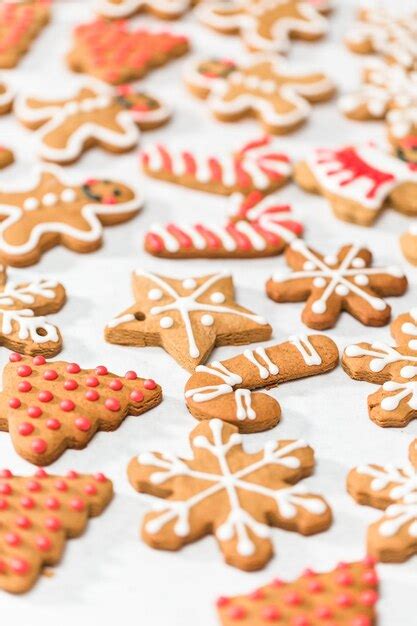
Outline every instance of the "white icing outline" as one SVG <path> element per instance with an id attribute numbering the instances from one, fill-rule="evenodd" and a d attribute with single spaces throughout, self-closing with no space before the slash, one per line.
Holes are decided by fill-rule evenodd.
<path id="1" fill-rule="evenodd" d="M 156 12 L 167 14 L 170 18 L 179 17 L 187 11 L 192 5 L 192 0 L 122 0 L 118 5 L 110 0 L 95 0 L 96 10 L 102 16 L 113 18 L 120 18 L 130 16 L 148 7 Z"/>

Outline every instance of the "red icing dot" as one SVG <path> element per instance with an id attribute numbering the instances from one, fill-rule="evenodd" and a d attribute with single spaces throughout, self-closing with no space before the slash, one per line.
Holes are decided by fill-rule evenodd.
<path id="1" fill-rule="evenodd" d="M 54 485 L 56 489 L 63 492 L 68 490 L 68 486 L 66 482 L 64 480 L 60 479 L 59 479 L 55 481 Z"/>
<path id="2" fill-rule="evenodd" d="M 85 394 L 86 399 L 90 401 L 96 401 L 98 400 L 100 396 L 98 392 L 94 389 L 89 389 Z"/>
<path id="3" fill-rule="evenodd" d="M 21 365 L 17 368 L 17 372 L 18 376 L 22 377 L 26 377 L 31 375 L 32 371 L 32 368 L 28 365 Z"/>
<path id="4" fill-rule="evenodd" d="M 37 438 L 32 441 L 31 446 L 32 449 L 35 453 L 39 454 L 43 454 L 47 449 L 47 445 L 46 441 L 40 438 Z"/>
<path id="5" fill-rule="evenodd" d="M 330 608 L 326 606 L 321 606 L 323 607 L 318 607 L 315 612 L 317 617 L 320 619 L 329 619 L 333 617 L 333 613 L 331 609 Z"/>
<path id="6" fill-rule="evenodd" d="M 32 522 L 31 521 L 28 517 L 24 516 L 18 516 L 16 519 L 16 524 L 19 528 L 26 529 L 30 528 L 32 526 Z"/>
<path id="7" fill-rule="evenodd" d="M 283 599 L 285 603 L 291 606 L 297 606 L 301 604 L 302 603 L 302 599 L 299 593 L 295 591 L 288 591 L 290 592 L 286 593 Z"/>
<path id="8" fill-rule="evenodd" d="M 342 572 L 344 573 L 337 574 L 336 577 L 336 582 L 340 585 L 345 586 L 349 586 L 353 584 L 353 578 L 351 574 L 347 572 Z"/>
<path id="9" fill-rule="evenodd" d="M 282 614 L 278 607 L 271 605 L 272 606 L 267 606 L 262 609 L 261 613 L 261 617 L 263 620 L 271 622 L 276 621 L 280 619 Z"/>
<path id="10" fill-rule="evenodd" d="M 30 423 L 26 422 L 22 422 L 18 427 L 18 431 L 21 436 L 28 436 L 32 434 L 34 430 L 34 426 Z"/>
<path id="11" fill-rule="evenodd" d="M 4 469 L 0 470 L 0 478 L 9 478 L 13 477 L 13 476 L 12 472 L 8 469 Z"/>
<path id="12" fill-rule="evenodd" d="M 92 496 L 97 494 L 97 488 L 92 484 L 87 484 L 84 488 L 84 492 L 88 495 Z"/>
<path id="13" fill-rule="evenodd" d="M 358 616 L 352 620 L 352 626 L 371 626 L 372 624 L 371 618 L 368 617 L 364 615 L 360 616 Z"/>
<path id="14" fill-rule="evenodd" d="M 46 536 L 37 536 L 35 540 L 36 545 L 38 549 L 42 551 L 46 551 L 50 549 L 52 545 L 52 542 L 50 538 Z"/>
<path id="15" fill-rule="evenodd" d="M 84 431 L 88 431 L 91 427 L 91 423 L 89 419 L 85 417 L 79 417 L 75 419 L 75 425 L 79 430 Z"/>
<path id="16" fill-rule="evenodd" d="M 50 370 L 46 370 L 43 375 L 43 377 L 45 380 L 52 381 L 57 379 L 58 377 L 58 373 L 56 372 L 57 371 L 52 369 Z"/>
<path id="17" fill-rule="evenodd" d="M 35 474 L 36 478 L 40 479 L 45 478 L 49 475 L 47 473 L 43 468 L 39 468 L 36 472 Z"/>
<path id="18" fill-rule="evenodd" d="M 19 558 L 12 558 L 10 561 L 10 567 L 13 572 L 19 575 L 24 575 L 28 572 L 30 568 L 29 564 L 25 559 Z"/>
<path id="19" fill-rule="evenodd" d="M 318 580 L 312 580 L 310 581 L 309 581 L 307 586 L 308 590 L 312 593 L 319 593 L 323 591 L 323 584 Z"/>
<path id="20" fill-rule="evenodd" d="M 66 412 L 72 411 L 75 407 L 75 405 L 73 401 L 71 400 L 62 400 L 60 403 L 60 409 Z"/>
<path id="21" fill-rule="evenodd" d="M 377 585 L 379 581 L 377 573 L 373 570 L 369 570 L 364 572 L 362 578 L 363 582 L 371 586 L 373 586 Z"/>
<path id="22" fill-rule="evenodd" d="M 64 388 L 69 391 L 70 391 L 74 390 L 78 388 L 78 384 L 75 380 L 71 379 L 69 379 L 64 382 Z"/>
<path id="23" fill-rule="evenodd" d="M 7 500 L 3 498 L 0 498 L 0 511 L 3 511 L 7 509 L 9 505 Z"/>
<path id="24" fill-rule="evenodd" d="M 7 565 L 5 561 L 1 559 L 0 560 L 0 573 L 5 573 L 7 570 Z"/>
<path id="25" fill-rule="evenodd" d="M 371 606 L 375 605 L 378 599 L 378 594 L 376 591 L 372 590 L 368 590 L 360 594 L 359 599 L 360 603 L 366 606 Z"/>
<path id="26" fill-rule="evenodd" d="M 55 497 L 48 497 L 45 501 L 45 507 L 51 510 L 56 510 L 60 508 L 60 501 Z"/>
<path id="27" fill-rule="evenodd" d="M 106 367 L 101 365 L 96 367 L 95 372 L 98 375 L 107 375 L 108 373 L 108 371 Z"/>
<path id="28" fill-rule="evenodd" d="M 35 504 L 35 502 L 32 497 L 27 496 L 23 496 L 20 500 L 20 503 L 23 508 L 30 509 L 34 508 Z"/>
<path id="29" fill-rule="evenodd" d="M 68 479 L 76 479 L 80 476 L 79 475 L 75 470 L 71 470 L 67 472 L 67 475 L 66 475 Z"/>
<path id="30" fill-rule="evenodd" d="M 52 531 L 56 531 L 60 530 L 61 526 L 61 523 L 59 519 L 51 516 L 45 519 L 45 526 L 48 530 Z"/>
<path id="31" fill-rule="evenodd" d="M 94 477 L 97 482 L 101 482 L 102 483 L 107 482 L 107 478 L 103 473 L 99 472 L 95 474 Z"/>
<path id="32" fill-rule="evenodd" d="M 377 562 L 375 558 L 369 555 L 367 555 L 363 561 L 363 565 L 367 567 L 373 567 L 376 563 Z"/>
<path id="33" fill-rule="evenodd" d="M 256 589 L 256 590 L 249 594 L 248 593 L 248 598 L 250 598 L 252 600 L 260 600 L 264 598 L 265 594 L 263 590 L 261 589 Z"/>
<path id="34" fill-rule="evenodd" d="M 278 578 L 276 578 L 271 582 L 271 586 L 275 588 L 280 588 L 284 586 L 285 584 L 285 583 L 282 579 Z"/>
<path id="35" fill-rule="evenodd" d="M 232 606 L 229 610 L 228 612 L 228 616 L 232 619 L 237 620 L 242 619 L 246 617 L 246 609 L 242 606 L 236 605 L 238 606 Z"/>
<path id="36" fill-rule="evenodd" d="M 114 380 L 110 381 L 109 386 L 112 390 L 117 391 L 121 390 L 123 387 L 123 385 L 121 381 L 117 379 L 112 379 Z"/>
<path id="37" fill-rule="evenodd" d="M 137 379 L 137 375 L 136 372 L 132 371 L 127 371 L 125 375 L 125 378 L 129 380 L 135 380 Z"/>
<path id="38" fill-rule="evenodd" d="M 336 604 L 341 607 L 349 607 L 353 605 L 353 599 L 351 595 L 347 594 L 341 594 L 336 597 Z"/>
<path id="39" fill-rule="evenodd" d="M 316 576 L 316 572 L 313 570 L 309 568 L 308 568 L 304 570 L 302 574 L 305 577 L 314 577 Z"/>
<path id="40" fill-rule="evenodd" d="M 144 395 L 141 391 L 137 390 L 133 390 L 130 395 L 130 399 L 135 402 L 140 402 L 144 399 Z"/>
<path id="41" fill-rule="evenodd" d="M 156 386 L 157 386 L 155 381 L 151 379 L 148 379 L 144 381 L 144 388 L 148 390 L 152 390 L 156 388 Z"/>
<path id="42" fill-rule="evenodd" d="M 34 418 L 38 418 L 42 415 L 42 411 L 43 412 L 41 408 L 37 406 L 29 406 L 27 410 L 27 413 L 29 417 Z"/>
<path id="43" fill-rule="evenodd" d="M 78 497 L 74 498 L 70 501 L 70 507 L 74 510 L 78 512 L 84 511 L 85 505 L 84 501 L 80 498 L 76 498 Z"/>
<path id="44" fill-rule="evenodd" d="M 59 430 L 61 426 L 61 422 L 57 419 L 55 418 L 51 418 L 46 421 L 46 427 L 50 430 Z"/>
<path id="45" fill-rule="evenodd" d="M 31 391 L 32 387 L 31 383 L 28 381 L 23 381 L 18 383 L 18 391 L 25 393 Z"/>
<path id="46" fill-rule="evenodd" d="M 39 391 L 38 397 L 39 401 L 44 402 L 49 402 L 53 399 L 53 395 L 49 390 Z"/>
<path id="47" fill-rule="evenodd" d="M 350 568 L 349 564 L 345 562 L 339 562 L 337 565 L 336 569 L 341 570 L 345 570 Z"/>
<path id="48" fill-rule="evenodd" d="M 230 598 L 223 596 L 221 596 L 217 599 L 216 604 L 218 608 L 221 608 L 230 604 Z"/>
<path id="49" fill-rule="evenodd" d="M 12 362 L 17 362 L 22 360 L 22 355 L 19 354 L 14 352 L 9 355 L 9 361 Z"/>
<path id="50" fill-rule="evenodd" d="M 99 385 L 99 381 L 96 377 L 92 376 L 88 376 L 86 380 L 86 385 L 90 387 L 95 387 Z"/>
<path id="51" fill-rule="evenodd" d="M 12 487 L 7 483 L 0 483 L 0 494 L 3 495 L 11 495 L 12 491 Z"/>
<path id="52" fill-rule="evenodd" d="M 301 616 L 295 616 L 291 622 L 292 626 L 311 626 L 311 622 L 307 616 L 299 615 Z"/>
<path id="53" fill-rule="evenodd" d="M 33 364 L 36 365 L 44 365 L 46 362 L 45 358 L 43 356 L 39 355 L 33 358 Z"/>
<path id="54" fill-rule="evenodd" d="M 113 398 L 109 398 L 105 400 L 105 407 L 109 410 L 115 412 L 120 410 L 120 403 L 117 399 Z"/>
<path id="55" fill-rule="evenodd" d="M 31 492 L 38 492 L 42 490 L 42 486 L 41 485 L 38 481 L 34 480 L 30 480 L 27 484 L 27 489 Z"/>
<path id="56" fill-rule="evenodd" d="M 80 372 L 81 369 L 79 365 L 75 363 L 69 363 L 68 365 L 67 363 L 66 371 L 71 374 L 75 374 Z"/>
<path id="57" fill-rule="evenodd" d="M 11 398 L 8 402 L 9 407 L 15 409 L 19 408 L 21 405 L 21 403 L 19 399 L 17 398 Z"/>

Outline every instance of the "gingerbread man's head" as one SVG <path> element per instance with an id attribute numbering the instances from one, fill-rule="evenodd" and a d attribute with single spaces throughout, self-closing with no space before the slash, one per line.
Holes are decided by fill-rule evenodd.
<path id="1" fill-rule="evenodd" d="M 121 183 L 106 179 L 88 179 L 81 187 L 83 193 L 88 200 L 101 204 L 117 204 L 124 203 L 134 198 L 132 189 Z"/>
<path id="2" fill-rule="evenodd" d="M 201 62 L 198 67 L 198 73 L 199 73 L 207 78 L 214 79 L 226 79 L 231 73 L 237 69 L 237 65 L 233 61 L 226 59 L 217 58 L 214 58 Z"/>

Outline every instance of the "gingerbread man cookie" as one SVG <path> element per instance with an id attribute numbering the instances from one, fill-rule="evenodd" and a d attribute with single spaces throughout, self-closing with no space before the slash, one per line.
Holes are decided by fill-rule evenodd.
<path id="1" fill-rule="evenodd" d="M 239 345 L 266 340 L 271 337 L 272 329 L 264 318 L 237 304 L 235 300 L 232 276 L 224 271 L 211 275 L 177 279 L 166 277 L 140 270 L 133 273 L 133 287 L 135 303 L 108 324 L 105 330 L 105 339 L 111 343 L 138 346 L 161 346 L 181 365 L 192 372 L 198 364 L 205 362 L 216 345 Z"/>
<path id="2" fill-rule="evenodd" d="M 237 428 L 218 419 L 200 423 L 191 433 L 190 438 L 193 458 L 183 459 L 169 454 L 146 452 L 131 460 L 128 469 L 129 480 L 137 491 L 154 495 L 158 498 L 153 511 L 145 515 L 142 527 L 142 539 L 152 547 L 160 549 L 177 550 L 209 533 L 213 533 L 228 564 L 248 571 L 263 568 L 272 557 L 273 549 L 268 526 L 274 526 L 308 535 L 324 531 L 330 526 L 332 519 L 331 509 L 323 497 L 308 492 L 296 483 L 312 474 L 315 463 L 313 450 L 303 440 L 268 441 L 261 451 L 251 454 L 245 451 Z"/>
<path id="3" fill-rule="evenodd" d="M 263 586 L 248 594 L 234 597 L 222 596 L 216 601 L 221 626 L 265 626 L 270 623 L 285 626 L 316 626 L 328 624 L 332 626 L 376 626 L 376 615 L 375 606 L 378 600 L 378 578 L 373 557 L 368 557 L 361 562 L 351 563 L 339 563 L 333 571 L 320 573 L 308 568 L 293 582 L 288 582 L 276 577 L 269 585 Z"/>
<path id="4" fill-rule="evenodd" d="M 417 266 L 417 223 L 413 223 L 409 228 L 401 237 L 400 240 L 401 247 L 404 255 L 409 262 L 410 263 Z"/>
<path id="5" fill-rule="evenodd" d="M 26 176 L 22 182 L 0 185 L 0 240 L 0 258 L 3 263 L 14 266 L 23 266 L 35 264 L 45 251 L 57 245 L 61 245 L 78 252 L 91 252 L 100 247 L 102 242 L 103 226 L 117 224 L 132 218 L 142 206 L 142 200 L 137 192 L 122 183 L 108 180 L 88 179 L 80 184 L 68 180 L 63 171 L 55 166 L 50 165 L 36 169 L 29 183 Z"/>
<path id="6" fill-rule="evenodd" d="M 0 38 L 1 42 L 0 57 L 0 68 L 12 68 L 16 66 L 22 56 L 26 53 L 37 36 L 44 27 L 49 21 L 51 0 L 20 0 L 17 2 L 6 1 L 0 5 Z"/>
<path id="7" fill-rule="evenodd" d="M 123 378 L 108 371 L 105 366 L 98 366 L 93 370 L 82 370 L 78 364 L 59 361 L 47 362 L 43 356 L 28 358 L 13 352 L 3 372 L 3 390 L 0 394 L 0 430 L 9 432 L 17 453 L 30 462 L 42 466 L 51 464 L 68 448 L 82 449 L 86 447 L 97 431 L 111 431 L 116 429 L 128 415 L 139 415 L 158 405 L 162 398 L 161 388 L 152 380 L 139 378 L 135 372 L 129 370 Z"/>
<path id="8" fill-rule="evenodd" d="M 62 476 L 50 475 L 40 468 L 32 477 L 15 476 L 9 469 L 2 469 L 0 475 L 0 589 L 17 594 L 27 592 L 41 576 L 44 566 L 54 566 L 60 561 L 67 539 L 78 537 L 85 531 L 89 518 L 98 516 L 103 512 L 113 497 L 113 484 L 101 472 L 94 475 L 80 474 L 73 470 Z"/>
<path id="9" fill-rule="evenodd" d="M 414 163 L 407 163 L 372 144 L 365 144 L 357 146 L 343 146 L 339 148 L 316 148 L 305 159 L 295 165 L 294 174 L 295 181 L 306 191 L 322 194 L 329 202 L 335 215 L 341 220 L 367 226 L 372 225 L 387 204 L 400 212 L 410 215 L 417 215 L 417 171 Z"/>
<path id="10" fill-rule="evenodd" d="M 213 2 L 201 3 L 196 12 L 201 22 L 217 31 L 227 34 L 239 33 L 249 50 L 276 53 L 288 52 L 291 39 L 314 40 L 321 38 L 328 30 L 327 20 L 311 3 L 304 0 L 237 0 L 217 0 Z"/>
<path id="11" fill-rule="evenodd" d="M 130 150 L 137 145 L 140 135 L 139 129 L 152 129 L 167 122 L 171 114 L 170 110 L 157 100 L 143 92 L 136 91 L 127 84 L 114 89 L 98 81 L 92 81 L 72 97 L 59 100 L 46 100 L 33 97 L 21 96 L 16 99 L 15 108 L 16 115 L 21 122 L 32 129 L 42 127 L 39 135 L 39 154 L 43 159 L 62 164 L 67 164 L 76 161 L 86 149 L 97 146 L 114 153 L 121 153 Z"/>
<path id="12" fill-rule="evenodd" d="M 291 64 L 278 55 L 259 55 L 253 55 L 247 64 L 237 65 L 230 60 L 210 59 L 194 62 L 185 74 L 185 81 L 190 90 L 199 97 L 208 99 L 209 108 L 218 120 L 232 122 L 248 116 L 255 116 L 269 133 L 282 134 L 291 132 L 305 122 L 311 111 L 310 104 L 327 100 L 333 96 L 335 89 L 333 83 L 325 74 L 306 70 Z"/>
<path id="13" fill-rule="evenodd" d="M 382 326 L 390 322 L 391 308 L 382 297 L 403 295 L 407 288 L 408 282 L 401 269 L 394 266 L 371 268 L 373 257 L 369 250 L 354 244 L 344 245 L 336 255 L 323 255 L 308 247 L 303 241 L 298 239 L 291 243 L 285 253 L 286 260 L 292 272 L 276 271 L 266 286 L 267 295 L 276 302 L 306 302 L 302 315 L 302 320 L 308 327 L 319 330 L 332 328 L 336 323 L 341 311 L 346 311 L 363 324 L 370 326 Z"/>
<path id="14" fill-rule="evenodd" d="M 392 147 L 393 151 L 398 158 L 409 163 L 413 170 L 417 172 L 417 98 L 413 106 L 405 108 L 397 108 L 388 112 L 387 117 L 388 138 Z"/>
<path id="15" fill-rule="evenodd" d="M 180 17 L 190 9 L 198 0 L 96 0 L 96 4 L 97 12 L 104 17 L 114 19 L 132 16 L 143 11 L 147 11 L 162 19 L 175 19 Z"/>
<path id="16" fill-rule="evenodd" d="M 165 224 L 153 223 L 145 236 L 145 250 L 155 256 L 174 259 L 187 258 L 254 258 L 279 255 L 284 251 L 288 244 L 303 233 L 303 224 L 293 219 L 290 206 L 276 204 L 271 197 L 264 198 L 257 192 L 253 192 L 245 199 L 239 194 L 232 198 L 232 202 L 236 207 L 229 219 L 222 225 L 202 222 L 191 224 L 176 223 L 170 222 Z"/>
<path id="17" fill-rule="evenodd" d="M 291 162 L 289 156 L 281 150 L 272 137 L 266 136 L 243 144 L 240 148 L 233 152 L 223 151 L 216 154 L 203 154 L 187 149 L 181 149 L 159 143 L 148 146 L 141 152 L 141 161 L 144 172 L 149 176 L 195 189 L 212 193 L 227 195 L 238 192 L 246 195 L 255 190 L 266 194 L 271 193 L 286 184 L 292 172 Z"/>
<path id="18" fill-rule="evenodd" d="M 397 468 L 393 466 L 391 456 L 387 465 L 383 466 L 373 464 L 356 467 L 349 474 L 347 480 L 347 489 L 351 496 L 360 504 L 372 507 L 384 511 L 383 515 L 375 522 L 369 526 L 367 537 L 367 551 L 380 561 L 390 563 L 404 562 L 417 553 L 417 439 L 413 439 L 409 447 L 409 464 L 403 467 Z"/>
<path id="19" fill-rule="evenodd" d="M 241 354 L 221 362 L 215 361 L 207 365 L 199 365 L 186 384 L 185 395 L 187 406 L 191 414 L 198 419 L 209 419 L 217 417 L 238 427 L 241 432 L 257 432 L 272 428 L 280 421 L 281 411 L 279 403 L 272 397 L 263 393 L 251 392 L 260 388 L 270 388 L 289 381 L 325 373 L 335 368 L 340 360 L 336 344 L 329 338 L 323 335 L 301 336 L 291 336 L 287 342 L 265 348 L 259 347 L 253 350 L 247 349 Z"/>
<path id="20" fill-rule="evenodd" d="M 165 64 L 172 60 L 185 54 L 190 48 L 186 37 L 169 33 L 165 31 L 157 32 L 142 29 L 130 30 L 125 21 L 114 21 L 98 20 L 91 23 L 78 26 L 75 30 L 72 50 L 67 56 L 67 61 L 71 69 L 78 72 L 84 72 L 108 83 L 115 85 L 135 80 L 143 76 L 152 69 Z"/>
<path id="21" fill-rule="evenodd" d="M 14 156 L 13 152 L 9 149 L 5 147 L 0 145 L 0 169 L 4 169 L 4 168 L 9 166 L 10 165 L 14 162 Z"/>
<path id="22" fill-rule="evenodd" d="M 369 415 L 372 420 L 380 426 L 387 427 L 404 427 L 412 420 L 417 418 L 417 309 L 413 309 L 408 313 L 401 315 L 392 322 L 391 333 L 397 345 L 393 346 L 380 341 L 369 343 L 361 343 L 348 346 L 344 353 L 342 361 L 343 368 L 350 377 L 356 380 L 364 380 L 381 386 L 379 390 L 369 396 L 368 401 Z"/>

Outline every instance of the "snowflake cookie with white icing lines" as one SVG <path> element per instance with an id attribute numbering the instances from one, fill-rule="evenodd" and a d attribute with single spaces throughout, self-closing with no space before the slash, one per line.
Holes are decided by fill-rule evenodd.
<path id="1" fill-rule="evenodd" d="M 171 115 L 170 109 L 159 101 L 146 93 L 135 90 L 130 85 L 124 85 L 114 88 L 97 80 L 90 79 L 74 95 L 64 98 L 58 99 L 21 95 L 16 99 L 14 108 L 16 116 L 23 124 L 32 129 L 38 129 L 39 155 L 45 160 L 63 164 L 71 163 L 79 159 L 83 152 L 94 146 L 98 146 L 112 153 L 122 153 L 130 150 L 138 144 L 140 137 L 140 129 L 151 129 L 166 123 Z"/>
<path id="2" fill-rule="evenodd" d="M 185 459 L 177 457 L 170 453 L 145 452 L 132 459 L 127 470 L 130 481 L 137 491 L 155 496 L 152 500 L 153 511 L 146 514 L 142 526 L 142 538 L 151 546 L 159 549 L 176 550 L 211 533 L 215 536 L 226 563 L 248 571 L 263 568 L 273 555 L 269 525 L 307 535 L 324 531 L 330 526 L 332 519 L 331 509 L 323 497 L 309 492 L 295 483 L 312 474 L 315 463 L 313 450 L 302 440 L 268 441 L 260 451 L 252 454 L 245 452 L 237 428 L 218 419 L 214 419 L 200 424 L 191 432 L 190 439 L 193 456 Z"/>
<path id="3" fill-rule="evenodd" d="M 105 331 L 105 339 L 111 343 L 140 347 L 149 346 L 161 346 L 181 365 L 191 371 L 206 360 L 215 346 L 226 345 L 238 345 L 267 340 L 271 337 L 272 329 L 265 319 L 236 303 L 232 276 L 225 272 L 210 275 L 191 277 L 180 279 L 163 276 L 141 270 L 135 270 L 132 280 L 135 303 L 107 324 Z"/>
<path id="4" fill-rule="evenodd" d="M 0 259 L 5 265 L 26 266 L 38 262 L 44 252 L 57 245 L 61 245 L 71 250 L 84 253 L 96 250 L 102 243 L 103 227 L 121 223 L 135 216 L 142 206 L 142 197 L 137 191 L 121 182 L 106 179 L 92 178 L 81 180 L 73 180 L 59 167 L 52 165 L 43 165 L 35 169 L 20 180 L 0 184 Z"/>
<path id="5" fill-rule="evenodd" d="M 190 9 L 198 0 L 95 0 L 95 6 L 98 13 L 104 17 L 114 19 L 129 17 L 142 12 L 148 12 L 162 19 L 175 19 L 180 17 Z"/>
<path id="6" fill-rule="evenodd" d="M 408 229 L 408 230 L 401 235 L 400 242 L 401 247 L 404 255 L 409 262 L 413 265 L 417 266 L 417 223 L 413 223 Z"/>
<path id="7" fill-rule="evenodd" d="M 213 2 L 202 2 L 197 9 L 196 13 L 201 22 L 217 31 L 227 34 L 240 33 L 242 39 L 248 48 L 254 51 L 258 51 L 274 53 L 284 53 L 290 50 L 291 39 L 314 40 L 321 38 L 328 30 L 328 21 L 317 9 L 311 2 L 295 0 L 259 0 L 255 2 L 251 0 L 218 0 Z"/>
<path id="8" fill-rule="evenodd" d="M 303 160 L 296 164 L 294 170 L 295 181 L 306 191 L 322 194 L 329 202 L 334 213 L 341 220 L 367 226 L 371 226 L 387 205 L 406 215 L 417 215 L 417 172 L 415 164 L 405 162 L 372 143 L 363 145 L 346 145 L 334 148 L 316 148 Z"/>
<path id="9" fill-rule="evenodd" d="M 199 365 L 186 384 L 185 395 L 187 406 L 191 414 L 198 419 L 205 420 L 217 417 L 238 427 L 241 432 L 254 432 L 266 430 L 275 426 L 281 418 L 281 409 L 279 403 L 271 395 L 255 392 L 261 388 L 271 388 L 286 382 L 329 372 L 337 366 L 339 359 L 338 347 L 330 338 L 323 335 L 293 335 L 286 342 L 264 348 L 246 349 L 242 353 L 223 361 L 214 361 L 207 365 Z"/>
<path id="10" fill-rule="evenodd" d="M 201 98 L 207 98 L 209 108 L 216 118 L 225 122 L 234 122 L 246 117 L 256 117 L 268 133 L 283 134 L 291 132 L 304 123 L 311 113 L 311 104 L 330 99 L 334 94 L 335 86 L 328 76 L 321 72 L 289 63 L 286 59 L 278 55 L 259 54 L 251 56 L 247 62 L 239 65 L 228 59 L 214 58 L 194 61 L 188 68 L 184 76 L 185 83 L 193 94 Z"/>
<path id="11" fill-rule="evenodd" d="M 369 416 L 377 425 L 385 427 L 404 427 L 412 420 L 417 418 L 417 309 L 415 308 L 408 313 L 400 315 L 392 322 L 391 333 L 397 345 L 392 345 L 379 341 L 349 345 L 344 352 L 342 363 L 344 369 L 350 377 L 356 380 L 362 380 L 379 385 L 379 389 L 368 397 Z"/>
<path id="12" fill-rule="evenodd" d="M 372 464 L 368 465 L 362 465 L 351 470 L 347 479 L 347 488 L 352 497 L 360 504 L 383 510 L 383 515 L 375 522 L 369 526 L 367 537 L 367 552 L 382 562 L 393 563 L 403 562 L 417 554 L 417 439 L 413 439 L 409 447 L 409 463 L 402 467 L 397 468 L 391 462 L 384 466 Z"/>
<path id="13" fill-rule="evenodd" d="M 382 326 L 390 322 L 391 308 L 385 301 L 383 297 L 404 295 L 408 282 L 402 270 L 396 266 L 380 267 L 372 267 L 372 253 L 367 249 L 357 244 L 344 245 L 336 254 L 323 255 L 310 248 L 301 240 L 297 239 L 288 246 L 285 252 L 286 261 L 291 271 L 276 271 L 266 284 L 267 295 L 273 300 L 279 303 L 307 301 L 302 313 L 302 320 L 308 327 L 320 330 L 331 328 L 335 325 L 342 311 L 346 311 L 363 324 L 370 326 Z"/>

